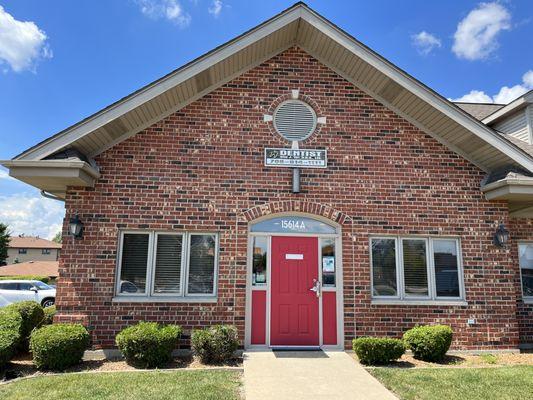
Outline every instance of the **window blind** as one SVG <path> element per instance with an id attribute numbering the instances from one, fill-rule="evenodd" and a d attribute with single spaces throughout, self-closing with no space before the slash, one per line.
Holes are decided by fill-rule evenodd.
<path id="1" fill-rule="evenodd" d="M 433 252 L 435 272 L 435 280 L 437 297 L 460 297 L 457 252 L 455 240 L 433 240 Z"/>
<path id="2" fill-rule="evenodd" d="M 141 293 L 145 292 L 146 284 L 149 238 L 149 234 L 124 234 L 123 239 L 122 251 L 121 270 L 120 292 L 135 293 Z"/>
<path id="3" fill-rule="evenodd" d="M 404 288 L 406 297 L 424 297 L 429 295 L 428 286 L 427 264 L 426 249 L 426 242 L 423 240 L 414 240 L 406 239 L 402 241 L 403 258 L 404 272 Z"/>
<path id="4" fill-rule="evenodd" d="M 188 293 L 193 294 L 212 294 L 214 290 L 215 247 L 215 237 L 212 235 L 190 235 L 190 251 L 188 285 Z"/>
<path id="5" fill-rule="evenodd" d="M 158 234 L 157 239 L 154 285 L 154 293 L 181 293 L 181 288 L 182 253 L 182 235 Z"/>
<path id="6" fill-rule="evenodd" d="M 394 239 L 372 239 L 372 255 L 373 287 L 373 296 L 397 296 L 397 291 L 396 257 L 395 241 Z"/>

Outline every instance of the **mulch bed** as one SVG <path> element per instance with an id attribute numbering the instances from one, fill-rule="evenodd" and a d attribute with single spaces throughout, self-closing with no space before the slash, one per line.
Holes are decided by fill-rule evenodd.
<path id="1" fill-rule="evenodd" d="M 50 374 L 54 371 L 40 371 L 33 365 L 31 354 L 27 353 L 21 354 L 12 359 L 5 369 L 4 376 L 0 376 L 0 382 L 7 381 L 17 378 Z M 63 373 L 82 372 L 102 372 L 125 371 L 133 371 L 138 369 L 123 360 L 112 360 L 101 359 L 97 360 L 85 360 L 79 365 L 66 369 Z M 226 367 L 242 367 L 242 358 L 236 358 L 228 363 L 217 365 L 207 365 L 202 363 L 195 357 L 190 356 L 186 357 L 177 357 L 170 363 L 161 369 L 202 369 Z"/>
<path id="2" fill-rule="evenodd" d="M 497 353 L 493 354 L 476 355 L 468 354 L 461 354 L 447 355 L 443 361 L 439 363 L 435 363 L 427 362 L 415 359 L 411 354 L 404 354 L 400 359 L 384 366 L 386 367 L 407 368 L 468 368 L 493 367 L 519 365 L 533 365 L 533 353 Z M 357 356 L 353 353 L 353 357 L 357 360 Z"/>

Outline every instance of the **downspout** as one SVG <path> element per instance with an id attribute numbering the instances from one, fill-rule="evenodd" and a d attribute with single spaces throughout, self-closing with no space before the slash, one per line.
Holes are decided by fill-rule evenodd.
<path id="1" fill-rule="evenodd" d="M 65 202 L 65 200 L 60 198 L 56 196 L 46 192 L 47 191 L 41 190 L 40 193 L 43 197 L 58 201 Z"/>

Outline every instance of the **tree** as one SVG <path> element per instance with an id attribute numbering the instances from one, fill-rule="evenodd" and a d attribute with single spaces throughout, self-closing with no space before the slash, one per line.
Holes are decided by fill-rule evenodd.
<path id="1" fill-rule="evenodd" d="M 10 240 L 10 233 L 8 230 L 8 226 L 2 223 L 0 223 L 0 265 L 5 265 L 8 255 L 8 248 Z"/>
<path id="2" fill-rule="evenodd" d="M 51 240 L 57 243 L 62 243 L 62 234 L 63 233 L 59 232 L 54 236 L 55 237 Z"/>

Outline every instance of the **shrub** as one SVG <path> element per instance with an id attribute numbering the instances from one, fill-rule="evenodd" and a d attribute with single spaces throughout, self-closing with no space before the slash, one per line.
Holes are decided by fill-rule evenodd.
<path id="1" fill-rule="evenodd" d="M 443 325 L 436 325 L 432 326 L 420 326 L 412 328 L 404 333 L 403 338 L 407 346 L 412 350 L 414 357 L 421 360 L 433 362 L 442 360 L 450 346 L 451 345 L 453 332 L 450 326 Z"/>
<path id="2" fill-rule="evenodd" d="M 15 353 L 21 338 L 22 320 L 20 313 L 13 309 L 3 308 L 0 311 L 0 368 L 2 368 L 12 357 Z"/>
<path id="3" fill-rule="evenodd" d="M 5 308 L 14 310 L 20 313 L 22 319 L 21 340 L 20 342 L 21 350 L 26 351 L 28 350 L 28 345 L 29 337 L 33 329 L 40 325 L 44 317 L 44 313 L 43 309 L 37 302 L 33 301 L 22 301 L 24 302 L 12 303 Z"/>
<path id="4" fill-rule="evenodd" d="M 89 344 L 89 334 L 84 326 L 80 324 L 54 324 L 42 327 L 36 330 L 31 334 L 30 343 L 30 349 L 33 354 L 33 361 L 36 367 L 40 369 L 63 370 L 69 367 L 80 363 L 85 350 Z"/>
<path id="5" fill-rule="evenodd" d="M 0 280 L 35 280 L 40 281 L 47 284 L 49 283 L 51 279 L 47 276 L 31 275 L 26 275 L 24 276 L 4 276 L 0 277 Z"/>
<path id="6" fill-rule="evenodd" d="M 172 360 L 172 352 L 175 348 L 182 332 L 181 327 L 174 325 L 163 325 L 153 322 L 141 322 L 133 326 L 123 329 L 116 337 L 116 343 L 122 353 L 128 362 L 136 366 L 144 368 L 153 368 L 163 366 Z"/>
<path id="7" fill-rule="evenodd" d="M 49 325 L 53 323 L 53 319 L 56 313 L 56 307 L 54 304 L 53 306 L 47 307 L 43 309 L 44 313 L 44 316 L 41 325 Z"/>
<path id="8" fill-rule="evenodd" d="M 206 329 L 193 331 L 191 337 L 191 344 L 193 351 L 200 359 L 204 363 L 223 363 L 233 358 L 234 353 L 237 349 L 239 344 L 237 329 L 233 326 L 229 325 L 217 325 Z"/>
<path id="9" fill-rule="evenodd" d="M 385 364 L 398 359 L 405 353 L 406 347 L 401 339 L 383 338 L 361 337 L 353 340 L 353 349 L 361 363 L 370 365 Z"/>

